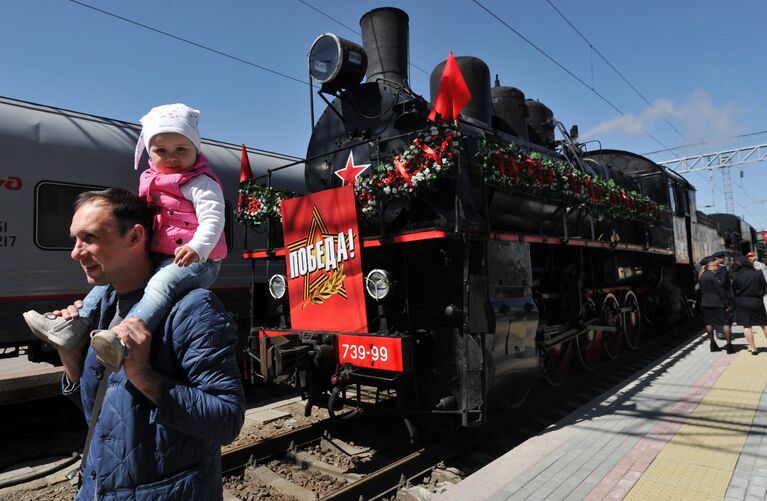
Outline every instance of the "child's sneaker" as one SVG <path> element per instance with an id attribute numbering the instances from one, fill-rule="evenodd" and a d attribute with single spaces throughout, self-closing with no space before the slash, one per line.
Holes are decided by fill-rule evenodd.
<path id="1" fill-rule="evenodd" d="M 34 334 L 41 339 L 52 344 L 56 347 L 65 351 L 73 348 L 91 329 L 91 322 L 85 317 L 76 317 L 66 320 L 62 317 L 55 316 L 51 313 L 40 314 L 33 310 L 31 310 L 23 313 L 23 317 L 26 322 Z"/>
<path id="2" fill-rule="evenodd" d="M 96 330 L 91 333 L 91 346 L 96 354 L 99 361 L 107 368 L 115 372 L 119 370 L 123 363 L 125 354 L 125 348 L 118 336 L 112 330 Z"/>

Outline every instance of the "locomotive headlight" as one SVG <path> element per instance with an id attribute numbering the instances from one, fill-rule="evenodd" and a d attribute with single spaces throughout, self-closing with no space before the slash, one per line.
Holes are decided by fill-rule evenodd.
<path id="1" fill-rule="evenodd" d="M 359 84 L 365 74 L 367 67 L 367 58 L 363 48 L 359 45 L 330 33 L 326 33 L 318 37 L 313 43 L 309 52 L 308 63 L 311 77 L 323 85 L 323 90 L 331 92 L 347 86 Z"/>
<path id="2" fill-rule="evenodd" d="M 382 269 L 374 269 L 366 275 L 365 283 L 366 291 L 371 297 L 377 301 L 385 299 L 390 293 L 393 285 L 393 281 L 390 273 Z"/>
<path id="3" fill-rule="evenodd" d="M 276 274 L 269 279 L 268 286 L 269 292 L 272 297 L 277 300 L 282 299 L 285 295 L 287 291 L 287 280 L 286 275 Z"/>

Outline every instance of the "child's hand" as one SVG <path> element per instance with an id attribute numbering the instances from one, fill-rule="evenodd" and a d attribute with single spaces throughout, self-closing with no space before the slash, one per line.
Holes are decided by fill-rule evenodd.
<path id="1" fill-rule="evenodd" d="M 199 256 L 192 248 L 187 245 L 182 245 L 184 246 L 177 247 L 174 252 L 175 257 L 174 261 L 178 266 L 187 267 L 193 263 L 199 261 Z"/>

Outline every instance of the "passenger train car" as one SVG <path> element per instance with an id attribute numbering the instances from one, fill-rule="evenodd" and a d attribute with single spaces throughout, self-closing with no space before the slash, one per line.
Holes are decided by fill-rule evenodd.
<path id="1" fill-rule="evenodd" d="M 460 80 L 450 59 L 438 65 L 431 76 L 431 104 L 408 85 L 408 15 L 399 9 L 383 8 L 368 12 L 361 18 L 362 47 L 330 33 L 319 36 L 309 52 L 309 68 L 328 107 L 314 125 L 305 163 L 307 195 L 291 197 L 254 182 L 243 183 L 240 215 L 251 227 L 270 231 L 269 246 L 248 248 L 245 259 L 268 262 L 272 317 L 252 332 L 247 349 L 253 380 L 288 380 L 302 391 L 309 405 L 326 405 L 333 414 L 349 388 L 362 384 L 393 391 L 406 424 L 419 417 L 449 416 L 465 427 L 484 422 L 491 406 L 517 404 L 534 378 L 544 376 L 555 385 L 564 381 L 574 361 L 589 369 L 638 345 L 641 334 L 661 333 L 693 316 L 695 262 L 723 247 L 716 223 L 696 209 L 694 188 L 683 177 L 635 153 L 615 150 L 591 150 L 578 142 L 575 128 L 567 131 L 544 104 L 526 97 L 520 89 L 491 83 L 489 67 L 477 57 L 457 57 Z M 457 120 L 440 116 L 450 109 L 437 105 L 443 84 L 459 95 L 462 79 L 471 95 Z"/>
<path id="2" fill-rule="evenodd" d="M 27 352 L 32 360 L 48 360 L 53 355 L 30 332 L 22 318 L 21 312 L 31 309 L 46 311 L 70 304 L 72 300 L 83 297 L 88 288 L 80 267 L 70 259 L 71 242 L 69 230 L 73 202 L 77 194 L 86 190 L 118 186 L 137 192 L 139 175 L 146 166 L 145 157 L 139 170 L 133 170 L 133 154 L 140 127 L 136 124 L 0 97 L 0 242 L 0 356 L 16 356 Z M 225 231 L 230 250 L 214 288 L 231 312 L 243 323 L 249 322 L 251 266 L 242 261 L 243 233 L 241 225 L 233 224 L 232 213 L 236 203 L 241 161 L 241 146 L 203 139 L 202 151 L 209 157 L 213 169 L 222 181 L 225 190 L 227 219 Z M 270 169 L 295 162 L 295 158 L 266 151 L 248 149 L 248 156 L 255 175 L 260 175 Z M 275 185 L 298 191 L 303 189 L 303 170 L 301 164 L 277 172 L 273 177 Z M 264 270 L 259 266 L 255 271 L 256 281 L 263 281 Z M 251 233 L 251 244 L 259 240 L 259 235 Z M 205 116 L 203 112 L 202 121 L 204 132 Z"/>

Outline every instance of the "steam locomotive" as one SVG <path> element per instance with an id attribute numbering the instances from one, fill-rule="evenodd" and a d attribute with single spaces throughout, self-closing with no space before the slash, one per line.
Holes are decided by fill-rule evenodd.
<path id="1" fill-rule="evenodd" d="M 307 399 L 307 406 L 326 405 L 332 414 L 356 384 L 396 392 L 398 408 L 410 424 L 414 417 L 448 416 L 464 427 L 483 423 L 492 405 L 516 405 L 525 395 L 531 379 L 544 376 L 553 384 L 562 383 L 575 362 L 591 370 L 603 361 L 638 346 L 642 332 L 661 332 L 692 317 L 696 262 L 723 246 L 715 223 L 695 209 L 695 190 L 683 177 L 639 155 L 619 150 L 589 150 L 553 118 L 552 110 L 515 88 L 491 83 L 488 66 L 476 57 L 455 58 L 471 98 L 457 120 L 428 119 L 433 106 L 408 86 L 408 14 L 398 9 L 381 7 L 361 17 L 362 47 L 328 32 L 318 37 L 310 50 L 308 65 L 327 107 L 314 126 L 305 163 L 306 195 L 295 196 L 276 191 L 263 179 L 242 184 L 239 220 L 269 232 L 269 246 L 244 252 L 244 259 L 268 262 L 270 303 L 265 319 L 255 318 L 247 349 L 251 379 L 292 382 Z M 437 66 L 431 76 L 431 103 L 437 99 L 449 60 Z M 565 139 L 555 141 L 557 127 Z"/>

